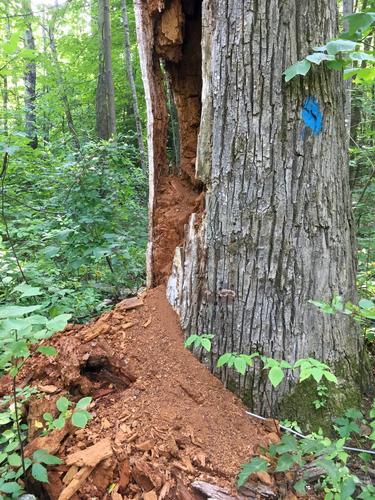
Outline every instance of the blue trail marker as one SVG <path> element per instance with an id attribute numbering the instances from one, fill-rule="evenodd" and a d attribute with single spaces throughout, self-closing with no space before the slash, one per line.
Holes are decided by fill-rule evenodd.
<path id="1" fill-rule="evenodd" d="M 304 129 L 302 133 L 304 133 L 306 127 L 310 128 L 315 136 L 322 131 L 323 125 L 323 115 L 320 109 L 318 101 L 315 97 L 307 97 L 304 102 L 301 113 L 302 119 L 305 125 Z"/>

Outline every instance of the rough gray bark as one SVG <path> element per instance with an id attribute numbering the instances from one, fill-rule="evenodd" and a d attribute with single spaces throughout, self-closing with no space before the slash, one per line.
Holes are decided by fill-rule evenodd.
<path id="1" fill-rule="evenodd" d="M 127 75 L 132 95 L 132 101 L 137 133 L 137 137 L 140 156 L 142 169 L 146 172 L 147 165 L 144 144 L 143 140 L 142 125 L 139 109 L 137 92 L 135 84 L 131 55 L 130 46 L 129 24 L 128 19 L 126 0 L 121 0 L 122 17 L 124 33 L 124 52 Z"/>
<path id="2" fill-rule="evenodd" d="M 215 334 L 212 353 L 208 361 L 213 371 L 226 380 L 229 373 L 215 369 L 218 356 L 225 352 L 247 353 L 260 351 L 277 359 L 292 361 L 312 356 L 338 367 L 347 387 L 358 372 L 362 343 L 350 318 L 343 315 L 324 315 L 308 303 L 309 299 L 331 300 L 336 293 L 348 300 L 355 299 L 355 266 L 352 216 L 348 178 L 342 77 L 338 74 L 323 67 L 315 68 L 304 78 L 298 77 L 285 85 L 282 74 L 286 67 L 308 54 L 313 46 L 320 45 L 337 35 L 337 1 L 277 0 L 255 3 L 249 0 L 202 0 L 202 45 L 203 65 L 202 111 L 198 147 L 197 173 L 206 185 L 206 206 L 202 224 L 194 213 L 187 227 L 184 247 L 177 248 L 167 293 L 170 301 L 180 316 L 186 334 L 209 332 Z M 290 373 L 276 391 L 272 389 L 262 373 L 255 368 L 244 377 L 231 376 L 237 390 L 259 413 L 275 413 L 283 396 L 290 391 L 294 380 Z M 137 22 L 146 55 L 143 76 L 147 86 L 155 83 L 151 55 L 152 30 L 148 25 L 146 3 L 139 0 Z M 322 133 L 315 135 L 301 122 L 301 110 L 307 96 L 316 98 L 324 117 Z M 155 134 L 154 119 L 155 99 L 148 100 L 149 128 Z M 156 147 L 149 149 L 151 163 Z"/>
<path id="3" fill-rule="evenodd" d="M 107 140 L 116 135 L 116 121 L 115 112 L 114 89 L 112 71 L 111 38 L 110 5 L 110 0 L 98 0 L 98 24 L 101 43 L 99 53 L 99 67 L 96 100 L 96 128 L 99 138 Z"/>
<path id="4" fill-rule="evenodd" d="M 36 64 L 34 60 L 31 61 L 26 64 L 26 70 L 24 75 L 25 91 L 24 99 L 25 103 L 25 132 L 30 141 L 29 144 L 33 149 L 36 149 L 38 145 L 38 141 L 36 123 L 36 111 L 35 107 L 36 91 Z M 32 29 L 31 22 L 29 22 L 25 31 L 24 38 L 24 44 L 27 49 L 35 50 L 35 42 Z M 32 15 L 30 1 L 24 1 L 23 4 L 26 15 Z"/>

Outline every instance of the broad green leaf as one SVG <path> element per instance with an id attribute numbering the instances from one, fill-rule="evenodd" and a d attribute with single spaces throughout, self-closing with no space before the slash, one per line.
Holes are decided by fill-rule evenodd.
<path id="1" fill-rule="evenodd" d="M 243 375 L 246 373 L 247 364 L 245 360 L 246 359 L 244 359 L 240 357 L 236 357 L 234 360 L 234 367 L 236 371 Z"/>
<path id="2" fill-rule="evenodd" d="M 45 421 L 50 423 L 53 422 L 54 419 L 52 414 L 49 412 L 47 412 L 43 414 L 43 418 Z"/>
<path id="3" fill-rule="evenodd" d="M 259 457 L 255 457 L 248 463 L 242 465 L 240 474 L 238 475 L 237 484 L 239 488 L 243 486 L 246 482 L 248 478 L 252 473 L 257 472 L 266 471 L 268 466 L 268 462 L 264 459 Z"/>
<path id="4" fill-rule="evenodd" d="M 361 299 L 358 304 L 360 308 L 365 309 L 371 309 L 375 307 L 375 305 L 371 300 L 365 299 Z"/>
<path id="5" fill-rule="evenodd" d="M 73 404 L 65 397 L 60 397 L 56 402 L 56 406 L 59 411 L 62 412 L 66 412 L 71 404 Z"/>
<path id="6" fill-rule="evenodd" d="M 354 50 L 357 44 L 357 43 L 350 40 L 337 39 L 329 42 L 326 45 L 327 52 L 331 55 L 335 55 L 340 52 L 349 52 Z"/>
<path id="7" fill-rule="evenodd" d="M 280 455 L 289 452 L 297 452 L 298 450 L 298 442 L 296 438 L 292 435 L 288 434 L 284 434 L 282 437 L 280 444 L 272 445 L 272 455 L 278 454 Z M 270 449 L 271 451 L 271 446 Z"/>
<path id="8" fill-rule="evenodd" d="M 356 485 L 354 481 L 353 477 L 348 477 L 343 480 L 341 488 L 341 495 L 340 499 L 345 500 L 351 498 L 356 488 Z"/>
<path id="9" fill-rule="evenodd" d="M 33 463 L 31 471 L 34 479 L 40 482 L 47 483 L 48 483 L 48 475 L 47 470 L 42 464 L 38 463 Z"/>
<path id="10" fill-rule="evenodd" d="M 55 465 L 62 464 L 63 462 L 60 458 L 53 455 L 49 454 L 47 450 L 41 449 L 35 451 L 32 456 L 34 462 L 45 463 L 43 464 L 50 465 Z"/>
<path id="11" fill-rule="evenodd" d="M 0 491 L 4 493 L 14 494 L 19 492 L 22 490 L 21 489 L 20 485 L 16 482 L 6 482 L 0 485 Z"/>
<path id="12" fill-rule="evenodd" d="M 296 492 L 302 495 L 303 495 L 306 493 L 306 489 L 307 483 L 305 480 L 301 479 L 295 483 L 293 487 Z"/>
<path id="13" fill-rule="evenodd" d="M 351 14 L 344 17 L 347 21 L 349 25 L 348 31 L 342 34 L 343 37 L 351 39 L 355 38 L 357 39 L 362 38 L 363 33 L 375 22 L 375 12 L 359 12 L 357 13 Z"/>
<path id="14" fill-rule="evenodd" d="M 316 52 L 307 56 L 306 57 L 306 58 L 308 61 L 318 65 L 322 62 L 325 61 L 331 61 L 335 59 L 335 56 L 333 55 L 326 54 L 322 52 Z"/>
<path id="15" fill-rule="evenodd" d="M 280 384 L 284 377 L 284 373 L 282 369 L 280 367 L 276 366 L 273 366 L 269 372 L 268 377 L 270 379 L 271 383 L 274 387 L 276 387 Z"/>
<path id="16" fill-rule="evenodd" d="M 278 472 L 284 472 L 291 469 L 291 468 L 294 464 L 294 463 L 298 462 L 298 458 L 294 455 L 286 453 L 286 454 L 281 455 L 279 459 L 278 460 L 277 465 L 275 471 Z"/>
<path id="17" fill-rule="evenodd" d="M 217 363 L 217 367 L 220 367 L 228 363 L 229 361 L 232 357 L 232 353 L 226 353 L 222 355 L 221 355 L 218 360 Z"/>
<path id="18" fill-rule="evenodd" d="M 25 315 L 35 311 L 41 309 L 42 305 L 36 305 L 34 306 L 4 306 L 0 307 L 0 319 L 6 318 L 17 317 L 21 317 Z"/>
<path id="19" fill-rule="evenodd" d="M 60 430 L 64 427 L 65 423 L 65 419 L 62 414 L 57 419 L 53 420 L 53 424 L 56 428 Z"/>
<path id="20" fill-rule="evenodd" d="M 46 356 L 55 356 L 58 354 L 56 349 L 52 346 L 42 346 L 38 347 L 37 351 Z"/>
<path id="21" fill-rule="evenodd" d="M 328 371 L 324 370 L 323 373 L 324 376 L 328 381 L 333 382 L 336 384 L 338 383 L 338 381 L 335 375 L 332 373 Z"/>
<path id="22" fill-rule="evenodd" d="M 51 320 L 46 323 L 46 327 L 49 331 L 56 332 L 63 330 L 66 326 L 68 321 L 71 317 L 73 315 L 69 314 L 62 314 L 58 316 L 57 316 Z"/>
<path id="23" fill-rule="evenodd" d="M 81 399 L 77 402 L 75 409 L 86 409 L 88 406 L 92 401 L 92 397 L 85 397 Z"/>
<path id="24" fill-rule="evenodd" d="M 366 52 L 351 52 L 349 56 L 352 60 L 357 61 L 375 61 L 375 57 L 371 54 Z"/>
<path id="25" fill-rule="evenodd" d="M 13 453 L 8 456 L 8 464 L 14 467 L 20 467 L 22 464 L 21 456 L 16 453 Z"/>
<path id="26" fill-rule="evenodd" d="M 73 425 L 80 428 L 84 428 L 86 425 L 89 419 L 87 413 L 88 412 L 81 411 L 77 411 L 75 412 L 74 412 L 71 419 Z"/>
<path id="27" fill-rule="evenodd" d="M 22 283 L 14 288 L 14 291 L 20 292 L 21 294 L 20 298 L 28 297 L 32 297 L 40 295 L 43 293 L 38 287 L 33 287 L 25 283 Z"/>
<path id="28" fill-rule="evenodd" d="M 22 357 L 26 357 L 29 355 L 29 351 L 28 346 L 26 341 L 17 341 L 10 344 L 9 343 L 9 348 L 12 354 L 12 356 L 17 358 Z"/>
<path id="29" fill-rule="evenodd" d="M 302 75 L 303 76 L 307 74 L 311 67 L 311 63 L 308 60 L 304 59 L 300 61 L 299 61 L 291 66 L 288 67 L 283 73 L 286 82 L 290 81 L 293 78 L 298 75 Z"/>
<path id="30" fill-rule="evenodd" d="M 197 335 L 192 335 L 190 336 L 186 339 L 185 344 L 184 342 L 185 347 L 190 347 L 195 341 L 198 337 Z"/>
<path id="31" fill-rule="evenodd" d="M 204 349 L 209 352 L 211 351 L 211 341 L 207 338 L 202 338 L 201 340 L 201 344 Z"/>

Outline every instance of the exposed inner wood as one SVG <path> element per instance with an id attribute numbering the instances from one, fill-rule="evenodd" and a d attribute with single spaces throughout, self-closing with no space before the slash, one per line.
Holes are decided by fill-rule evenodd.
<path id="1" fill-rule="evenodd" d="M 183 244 L 185 228 L 192 213 L 202 213 L 204 208 L 203 184 L 195 176 L 198 137 L 201 111 L 202 69 L 201 45 L 202 17 L 202 0 L 172 0 L 168 2 L 157 2 L 149 0 L 147 4 L 148 15 L 146 15 L 144 5 L 137 15 L 142 16 L 143 30 L 139 37 L 146 56 L 146 63 L 142 73 L 147 73 L 148 89 L 146 87 L 146 101 L 148 97 L 149 121 L 150 214 L 148 265 L 148 286 L 156 286 L 166 281 L 170 274 L 176 247 Z M 177 113 L 179 132 L 179 165 L 173 165 L 173 174 L 170 173 L 167 157 L 168 118 L 166 90 L 167 80 Z"/>

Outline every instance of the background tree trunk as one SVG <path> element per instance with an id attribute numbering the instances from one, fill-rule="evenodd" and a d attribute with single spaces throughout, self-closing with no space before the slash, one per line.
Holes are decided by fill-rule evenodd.
<path id="1" fill-rule="evenodd" d="M 127 11 L 126 0 L 121 0 L 122 17 L 124 33 L 124 50 L 125 64 L 129 83 L 131 90 L 134 115 L 136 126 L 138 144 L 142 168 L 146 172 L 147 165 L 144 144 L 143 140 L 142 125 L 139 109 L 137 93 L 133 72 L 130 45 L 129 24 Z"/>
<path id="2" fill-rule="evenodd" d="M 74 125 L 74 123 L 70 105 L 66 89 L 62 71 L 60 67 L 54 33 L 54 22 L 52 21 L 46 29 L 48 30 L 48 34 L 51 52 L 56 72 L 58 86 L 61 100 L 63 104 L 66 122 L 75 148 L 78 152 L 80 149 L 80 143 L 78 135 Z"/>
<path id="3" fill-rule="evenodd" d="M 307 302 L 311 299 L 331 300 L 334 295 L 341 295 L 347 300 L 355 300 L 355 265 L 352 217 L 347 164 L 343 82 L 340 74 L 322 67 L 312 69 L 308 75 L 284 84 L 282 74 L 286 67 L 307 55 L 312 47 L 323 44 L 337 34 L 337 9 L 335 0 L 310 2 L 272 0 L 255 4 L 249 0 L 202 0 L 202 108 L 196 165 L 197 176 L 205 185 L 205 215 L 192 214 L 186 229 L 184 244 L 177 248 L 167 290 L 168 298 L 178 313 L 186 334 L 209 332 L 215 334 L 212 354 L 205 360 L 215 372 L 235 388 L 256 411 L 265 414 L 276 413 L 283 403 L 285 412 L 285 395 L 292 391 L 294 376 L 290 373 L 276 391 L 257 367 L 244 377 L 215 368 L 218 356 L 225 352 L 247 353 L 260 351 L 277 359 L 285 359 L 291 362 L 311 356 L 330 363 L 334 367 L 348 394 L 359 378 L 362 342 L 350 318 L 343 315 L 325 315 Z M 159 89 L 159 70 L 155 71 L 156 51 L 169 62 L 176 56 L 180 66 L 169 65 L 171 73 L 184 68 L 177 55 L 178 37 L 171 34 L 167 20 L 182 7 L 185 21 L 189 18 L 184 3 L 174 0 L 162 14 L 156 12 L 153 3 L 138 0 L 135 6 L 145 88 Z M 149 149 L 151 174 L 151 221 L 155 221 L 155 202 L 160 184 L 156 181 L 165 160 L 162 145 L 163 135 L 155 135 L 162 126 L 155 114 L 160 94 L 150 91 L 148 101 L 149 134 L 153 140 Z M 316 99 L 323 114 L 323 130 L 316 135 L 306 127 L 300 117 L 306 98 Z M 155 283 L 154 277 L 158 270 L 152 247 L 155 243 L 155 234 L 150 230 L 149 283 Z M 312 412 L 298 394 L 290 404 L 295 420 L 304 408 L 307 419 Z M 180 131 L 187 117 L 179 108 Z M 186 147 L 187 135 L 181 134 L 181 151 Z M 301 396 L 308 396 L 304 386 Z"/>
<path id="4" fill-rule="evenodd" d="M 31 61 L 26 65 L 26 69 L 24 77 L 25 87 L 25 129 L 27 137 L 30 139 L 29 145 L 34 149 L 36 149 L 38 145 L 37 129 L 36 124 L 36 111 L 35 107 L 36 93 L 36 65 L 35 61 Z M 31 22 L 29 22 L 24 36 L 24 44 L 27 49 L 35 50 L 35 42 L 33 34 Z M 23 5 L 26 14 L 32 16 L 30 1 L 24 1 Z"/>
<path id="5" fill-rule="evenodd" d="M 107 140 L 116 135 L 116 127 L 114 89 L 112 71 L 111 38 L 110 9 L 110 0 L 98 0 L 98 21 L 100 41 L 99 60 L 99 67 L 96 100 L 96 127 L 99 138 Z"/>

